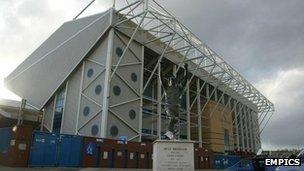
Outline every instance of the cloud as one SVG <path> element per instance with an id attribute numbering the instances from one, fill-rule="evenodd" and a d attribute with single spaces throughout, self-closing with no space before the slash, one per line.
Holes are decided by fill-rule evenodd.
<path id="1" fill-rule="evenodd" d="M 302 87 L 304 82 L 304 71 L 303 67 L 304 59 L 304 15 L 303 11 L 304 7 L 304 1 L 299 0 L 287 1 L 270 0 L 266 1 L 260 0 L 216 0 L 194 1 L 187 3 L 181 0 L 162 0 L 161 2 L 196 34 L 204 42 L 222 56 L 231 65 L 262 92 L 268 98 L 275 104 L 276 111 L 262 135 L 262 140 L 264 148 L 285 147 L 296 146 L 298 143 L 304 145 L 304 136 L 301 131 L 304 119 L 302 109 L 304 105 L 304 91 Z"/>
<path id="2" fill-rule="evenodd" d="M 262 134 L 262 138 L 264 143 L 264 148 L 285 147 L 294 147 L 300 145 L 304 147 L 303 141 L 304 139 L 304 134 L 302 133 L 304 121 L 304 114 L 303 110 L 304 102 L 304 94 L 303 90 L 304 80 L 304 67 L 300 68 L 296 68 L 288 70 L 282 70 L 277 73 L 276 76 L 270 79 L 262 79 L 256 86 L 274 103 L 276 107 L 276 111 L 271 120 Z"/>

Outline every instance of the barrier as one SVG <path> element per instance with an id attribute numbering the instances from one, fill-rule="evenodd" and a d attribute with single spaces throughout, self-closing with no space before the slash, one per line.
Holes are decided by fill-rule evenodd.
<path id="1" fill-rule="evenodd" d="M 81 162 L 81 154 L 82 144 L 83 138 L 78 136 L 68 135 L 64 135 L 56 134 L 41 132 L 33 132 L 33 139 L 30 154 L 29 166 L 34 167 L 53 167 L 57 166 L 62 167 L 79 167 Z"/>
<path id="2" fill-rule="evenodd" d="M 235 165 L 237 163 L 242 159 L 238 156 L 230 155 L 214 155 L 213 157 L 213 161 L 214 169 L 225 169 Z"/>
<path id="3" fill-rule="evenodd" d="M 194 155 L 195 165 L 195 169 L 210 169 L 211 167 L 211 154 L 207 149 L 199 148 L 198 147 L 194 149 Z"/>
<path id="4" fill-rule="evenodd" d="M 103 144 L 103 139 L 90 137 L 84 137 L 83 143 L 82 156 L 82 167 L 100 167 L 101 159 L 101 147 Z"/>
<path id="5" fill-rule="evenodd" d="M 11 137 L 12 132 L 12 128 L 8 127 L 10 128 L 0 128 L 0 138 L 1 136 L 0 145 L 0 164 L 5 165 L 7 160 L 7 157 L 9 149 Z"/>

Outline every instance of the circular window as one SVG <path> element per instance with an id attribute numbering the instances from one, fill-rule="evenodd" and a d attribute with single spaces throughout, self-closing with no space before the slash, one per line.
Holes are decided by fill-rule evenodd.
<path id="1" fill-rule="evenodd" d="M 91 67 L 87 72 L 87 76 L 90 77 L 92 77 L 94 73 L 94 71 Z"/>
<path id="2" fill-rule="evenodd" d="M 129 115 L 130 119 L 134 120 L 136 116 L 136 112 L 132 109 L 129 111 Z"/>
<path id="3" fill-rule="evenodd" d="M 116 49 L 116 55 L 119 57 L 121 57 L 123 53 L 123 52 L 122 48 L 118 47 Z"/>
<path id="4" fill-rule="evenodd" d="M 118 130 L 117 126 L 112 126 L 110 129 L 110 133 L 112 137 L 116 137 L 118 134 Z"/>
<path id="5" fill-rule="evenodd" d="M 137 79 L 137 74 L 136 73 L 132 73 L 131 76 L 132 81 L 135 82 L 136 82 L 138 78 Z"/>
<path id="6" fill-rule="evenodd" d="M 101 85 L 97 85 L 95 88 L 95 92 L 98 96 L 100 94 L 102 90 L 102 86 Z"/>
<path id="7" fill-rule="evenodd" d="M 117 86 L 117 85 L 113 87 L 113 93 L 117 96 L 119 96 L 121 94 L 121 90 L 119 86 Z"/>
<path id="8" fill-rule="evenodd" d="M 83 114 L 84 116 L 88 116 L 90 113 L 90 109 L 87 105 L 83 110 Z"/>
<path id="9" fill-rule="evenodd" d="M 97 125 L 93 125 L 91 129 L 91 133 L 94 137 L 95 136 L 97 135 L 99 131 L 99 127 Z"/>

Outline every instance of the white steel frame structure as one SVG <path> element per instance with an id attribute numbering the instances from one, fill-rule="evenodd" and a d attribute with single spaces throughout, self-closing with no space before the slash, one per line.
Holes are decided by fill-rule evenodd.
<path id="1" fill-rule="evenodd" d="M 190 30 L 159 4 L 154 0 L 123 0 L 118 2 L 113 0 L 113 11 L 119 16 L 118 19 L 112 21 L 112 27 L 116 30 L 127 30 L 130 34 L 130 38 L 125 47 L 122 55 L 116 66 L 110 72 L 109 78 L 110 82 L 120 65 L 121 61 L 130 47 L 131 43 L 137 39 L 138 35 L 144 34 L 149 36 L 144 42 L 140 42 L 144 47 L 148 47 L 150 44 L 157 43 L 162 47 L 162 51 L 156 60 L 153 69 L 149 70 L 149 75 L 147 81 L 143 82 L 140 95 L 141 113 L 142 111 L 144 97 L 143 93 L 151 82 L 156 82 L 157 88 L 156 98 L 154 102 L 156 105 L 156 115 L 154 116 L 157 121 L 157 134 L 155 137 L 161 138 L 162 108 L 162 101 L 164 94 L 162 91 L 160 79 L 156 79 L 153 77 L 160 77 L 161 71 L 161 63 L 164 57 L 170 54 L 179 54 L 183 59 L 177 62 L 173 70 L 175 74 L 182 68 L 184 63 L 188 63 L 190 71 L 192 75 L 185 88 L 186 102 L 186 109 L 181 117 L 185 117 L 186 122 L 182 123 L 186 125 L 187 133 L 187 139 L 191 139 L 191 128 L 198 128 L 198 138 L 197 142 L 202 146 L 203 140 L 201 129 L 203 126 L 201 115 L 206 106 L 213 96 L 217 102 L 216 106 L 211 113 L 210 118 L 220 103 L 224 105 L 222 112 L 228 107 L 235 114 L 233 123 L 236 128 L 236 147 L 239 149 L 247 149 L 249 150 L 260 146 L 260 135 L 269 121 L 274 112 L 274 105 L 250 83 L 234 69 L 228 64 L 215 52 L 195 36 Z M 142 131 L 142 122 L 140 118 L 139 141 L 145 135 Z M 206 92 L 206 101 L 202 106 L 201 99 L 202 90 Z M 190 85 L 195 86 L 196 90 L 192 93 L 196 94 L 194 99 L 190 98 L 191 90 Z M 197 109 L 197 113 L 190 113 L 195 105 Z M 90 4 L 75 17 L 75 19 L 90 5 L 95 1 L 93 0 Z M 197 122 L 192 123 L 190 118 L 197 118 Z M 146 69 L 142 66 L 142 73 Z M 107 110 L 105 104 L 103 110 Z M 209 88 L 210 84 L 214 89 Z M 220 90 L 220 95 L 217 90 Z M 128 23 L 134 23 L 133 25 Z"/>

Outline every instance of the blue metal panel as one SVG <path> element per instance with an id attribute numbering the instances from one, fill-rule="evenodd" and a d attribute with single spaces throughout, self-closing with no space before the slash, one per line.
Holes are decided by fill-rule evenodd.
<path id="1" fill-rule="evenodd" d="M 40 132 L 34 132 L 33 135 L 33 139 L 31 148 L 30 152 L 30 156 L 29 165 L 32 166 L 56 166 L 57 150 L 58 136 L 59 135 Z"/>
<path id="2" fill-rule="evenodd" d="M 10 128 L 0 128 L 0 153 L 3 154 L 7 154 L 8 152 L 8 150 L 11 138 L 11 130 L 13 130 L 9 127 Z"/>
<path id="3" fill-rule="evenodd" d="M 215 170 L 216 169 L 222 169 L 223 165 L 222 167 L 222 155 L 214 155 L 213 158 L 213 162 Z"/>
<path id="4" fill-rule="evenodd" d="M 250 160 L 240 159 L 239 162 L 238 161 L 235 165 L 228 167 L 230 168 L 225 169 L 228 171 L 253 171 L 254 169 L 252 163 L 252 161 Z"/>
<path id="5" fill-rule="evenodd" d="M 53 134 L 49 133 L 38 132 L 34 132 L 33 136 L 33 140 L 30 153 L 30 158 L 29 165 L 32 166 L 49 167 L 53 166 L 68 167 L 79 167 L 81 162 L 81 153 L 83 138 L 78 136 L 66 135 Z"/>
<path id="6" fill-rule="evenodd" d="M 214 167 L 217 169 L 225 169 L 231 167 L 235 165 L 240 161 L 240 157 L 231 155 L 214 155 L 213 161 L 214 163 Z"/>
<path id="7" fill-rule="evenodd" d="M 228 163 L 228 167 L 230 167 L 235 165 L 242 159 L 238 156 L 231 155 L 227 156 Z"/>
<path id="8" fill-rule="evenodd" d="M 59 136 L 56 134 L 46 134 L 46 146 L 44 148 L 45 153 L 44 154 L 44 166 L 56 166 L 57 164 L 57 155 L 58 147 L 57 145 L 59 140 Z"/>
<path id="9" fill-rule="evenodd" d="M 63 167 L 80 167 L 81 160 L 81 156 L 82 142 L 83 141 L 82 137 L 76 136 L 65 135 L 61 135 L 60 137 L 58 161 L 58 166 Z"/>

